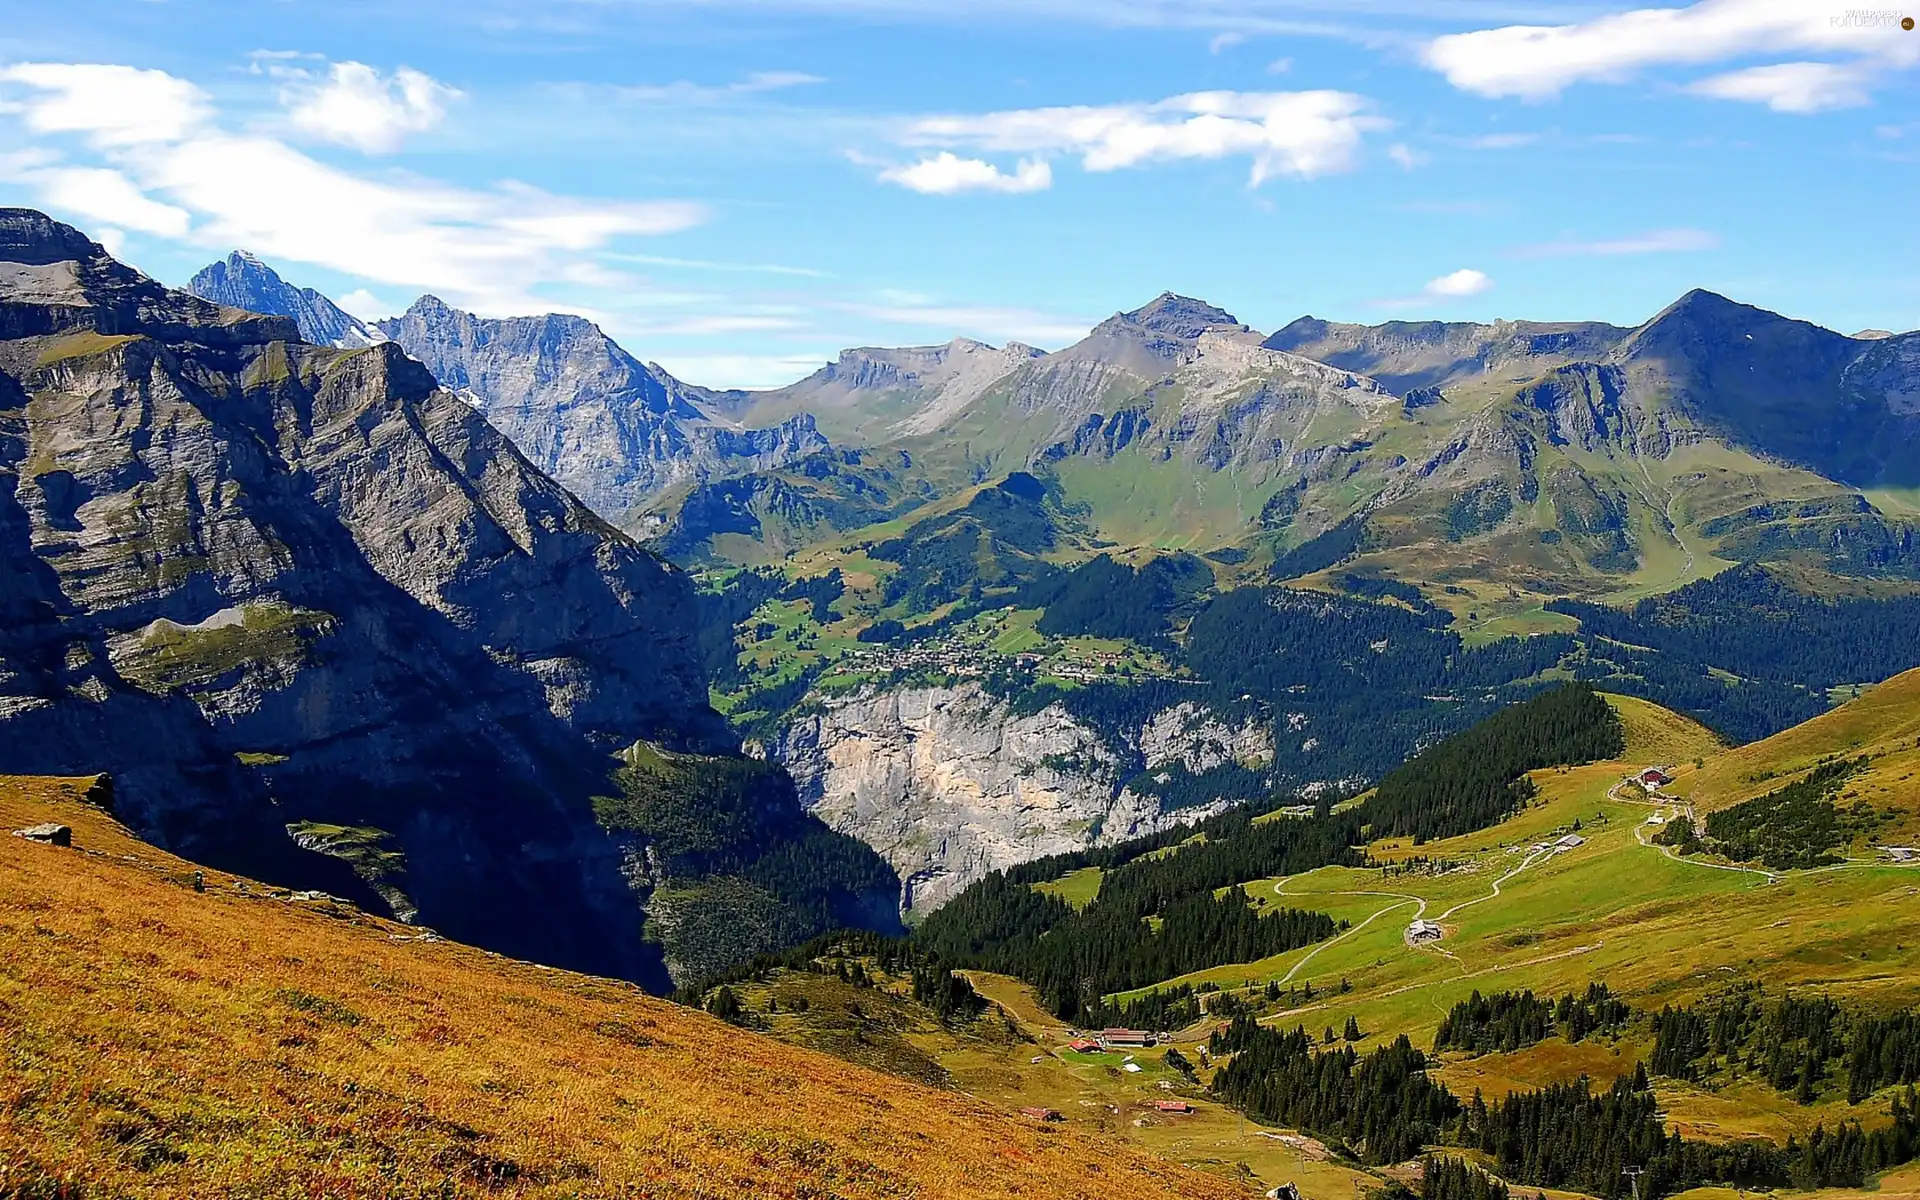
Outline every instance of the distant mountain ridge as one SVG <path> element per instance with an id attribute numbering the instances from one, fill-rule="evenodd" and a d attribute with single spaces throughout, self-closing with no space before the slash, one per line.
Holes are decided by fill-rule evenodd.
<path id="1" fill-rule="evenodd" d="M 195 295 L 234 308 L 295 318 L 302 338 L 313 344 L 344 348 L 365 347 L 384 339 L 382 335 L 314 289 L 296 287 L 283 280 L 272 268 L 247 251 L 235 250 L 228 258 L 202 269 L 189 282 L 186 290 Z"/>
<path id="2" fill-rule="evenodd" d="M 429 297 L 369 332 L 399 341 L 504 430 L 526 454 L 612 521 L 657 535 L 679 557 L 766 561 L 1014 470 L 1037 470 L 1055 482 L 1063 504 L 1085 506 L 1094 536 L 1124 545 L 1173 541 L 1295 567 L 1290 551 L 1342 527 L 1348 548 L 1335 557 L 1407 576 L 1412 547 L 1427 547 L 1413 577 L 1464 569 L 1491 586 L 1542 595 L 1594 593 L 1678 555 L 1671 587 L 1704 570 L 1708 557 L 1812 556 L 1848 570 L 1911 572 L 1913 513 L 1880 510 L 1861 490 L 1920 485 L 1920 332 L 1851 338 L 1696 290 L 1634 329 L 1600 322 L 1391 322 L 1367 327 L 1303 317 L 1266 336 L 1206 301 L 1166 293 L 1098 324 L 1083 340 L 1055 352 L 959 339 L 938 346 L 850 349 L 803 381 L 768 391 L 717 391 L 688 384 L 632 356 L 587 321 L 558 315 L 492 320 L 461 313 Z"/>
<path id="3" fill-rule="evenodd" d="M 615 524 L 630 525 L 665 491 L 710 479 L 785 466 L 829 446 L 810 414 L 797 414 L 764 428 L 747 428 L 703 409 L 715 394 L 682 383 L 657 366 L 642 364 L 586 318 L 563 314 L 494 319 L 456 310 L 433 296 L 423 296 L 401 316 L 377 322 L 376 331 L 405 348 L 512 439 L 531 460 Z"/>

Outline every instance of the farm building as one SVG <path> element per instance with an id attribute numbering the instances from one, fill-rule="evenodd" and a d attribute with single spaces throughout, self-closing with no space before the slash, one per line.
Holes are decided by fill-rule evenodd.
<path id="1" fill-rule="evenodd" d="M 1416 942 L 1438 940 L 1442 935 L 1441 927 L 1433 922 L 1417 918 L 1407 928 L 1406 935 L 1408 942 Z"/>
<path id="2" fill-rule="evenodd" d="M 1920 847 L 1909 847 L 1887 846 L 1881 848 L 1882 852 L 1895 862 L 1903 863 L 1912 862 L 1920 862 Z"/>
<path id="3" fill-rule="evenodd" d="M 1164 1113 L 1187 1114 L 1194 1111 L 1192 1105 L 1184 1101 L 1178 1100 L 1159 1100 L 1154 1102 L 1157 1110 Z"/>
<path id="4" fill-rule="evenodd" d="M 1558 839 L 1554 844 L 1555 849 L 1561 851 L 1573 849 L 1585 844 L 1585 839 L 1577 834 L 1570 833 Z"/>
<path id="5" fill-rule="evenodd" d="M 1648 768 L 1640 773 L 1636 778 L 1638 782 L 1645 791 L 1651 793 L 1672 782 L 1672 775 L 1660 768 Z"/>
<path id="6" fill-rule="evenodd" d="M 1291 1183 L 1286 1183 L 1277 1186 L 1265 1193 L 1266 1200 L 1301 1200 L 1301 1196 L 1297 1187 Z"/>
<path id="7" fill-rule="evenodd" d="M 1098 1040 L 1101 1048 L 1108 1051 L 1140 1049 L 1154 1045 L 1153 1035 L 1147 1032 L 1120 1028 L 1109 1028 L 1102 1031 Z"/>
<path id="8" fill-rule="evenodd" d="M 1101 1050 L 1101 1044 L 1096 1040 L 1082 1037 L 1075 1039 L 1069 1043 L 1069 1049 L 1082 1053 L 1093 1053 Z"/>
<path id="9" fill-rule="evenodd" d="M 1064 1120 L 1063 1115 L 1055 1109 L 1041 1107 L 1030 1106 L 1019 1109 L 1022 1114 L 1037 1120 L 1055 1122 Z"/>

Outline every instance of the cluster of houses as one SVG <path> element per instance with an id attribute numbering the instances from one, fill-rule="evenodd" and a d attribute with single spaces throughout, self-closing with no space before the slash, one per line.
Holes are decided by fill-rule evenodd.
<path id="1" fill-rule="evenodd" d="M 899 646 L 887 645 L 860 646 L 848 649 L 841 660 L 848 668 L 881 671 L 930 670 L 961 677 L 979 678 L 996 669 L 1009 665 L 1022 672 L 1033 673 L 1045 667 L 1048 674 L 1076 682 L 1093 682 L 1110 679 L 1131 659 L 1124 653 L 1094 650 L 1073 661 L 1029 651 L 1009 656 L 998 651 L 984 641 L 950 636 L 927 642 Z M 1132 662 L 1130 677 L 1136 679 L 1174 680 L 1178 677 Z"/>

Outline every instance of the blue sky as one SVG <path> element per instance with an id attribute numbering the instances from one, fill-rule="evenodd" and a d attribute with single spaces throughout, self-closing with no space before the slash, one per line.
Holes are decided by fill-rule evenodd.
<path id="1" fill-rule="evenodd" d="M 936 343 L 958 335 L 1059 347 L 1105 316 L 1169 289 L 1209 299 L 1264 330 L 1306 313 L 1339 320 L 1540 318 L 1639 322 L 1694 285 L 1844 330 L 1920 327 L 1920 32 L 1902 30 L 1896 0 L 1710 0 L 1668 8 L 1513 0 L 969 0 L 595 0 L 360 3 L 356 0 L 10 0 L 0 31 L 0 203 L 46 207 L 170 284 L 239 245 L 367 316 L 400 310 L 423 290 L 491 315 L 562 309 L 594 316 L 632 351 L 700 384 L 766 386 L 799 377 L 847 345 Z"/>

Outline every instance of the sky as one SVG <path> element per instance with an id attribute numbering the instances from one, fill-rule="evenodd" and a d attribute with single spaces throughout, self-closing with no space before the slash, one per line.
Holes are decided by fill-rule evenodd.
<path id="1" fill-rule="evenodd" d="M 706 386 L 776 386 L 807 374 L 847 346 L 1017 340 L 1051 350 L 1166 290 L 1207 299 L 1264 331 L 1306 314 L 1334 320 L 1644 320 L 1694 286 L 1841 330 L 1920 328 L 1920 31 L 1901 27 L 1920 0 L 1706 0 L 1670 8 L 1539 0 L 123 0 L 0 1 L 0 203 L 49 210 L 158 279 L 178 286 L 209 261 L 242 247 L 365 318 L 396 314 L 424 292 L 489 316 L 566 310 L 592 317 L 634 354 Z"/>

